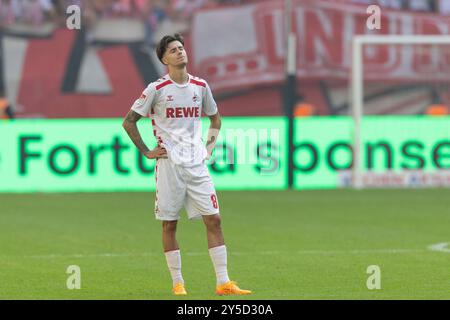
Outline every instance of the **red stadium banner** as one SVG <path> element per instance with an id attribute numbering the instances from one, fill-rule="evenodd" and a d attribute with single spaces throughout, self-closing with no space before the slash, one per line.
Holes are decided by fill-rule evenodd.
<path id="1" fill-rule="evenodd" d="M 100 44 L 85 42 L 77 31 L 59 28 L 47 34 L 47 29 L 36 28 L 43 37 L 5 33 L 2 38 L 4 75 L 7 94 L 17 117 L 59 118 L 70 117 L 122 117 L 147 84 L 159 76 L 159 61 L 150 58 L 142 49 L 143 34 L 136 36 L 141 20 L 135 19 L 125 25 L 130 33 L 108 32 L 108 43 L 102 47 L 102 38 L 97 39 Z M 207 79 L 215 93 L 225 92 L 268 84 L 271 88 L 265 87 L 239 95 L 222 95 L 220 102 L 224 115 L 281 115 L 281 98 L 278 86 L 283 83 L 285 54 L 284 35 L 284 0 L 253 1 L 247 5 L 222 6 L 197 12 L 192 21 L 190 33 L 185 36 L 190 61 L 189 72 Z M 302 90 L 307 91 L 306 98 L 315 105 L 318 114 L 329 114 L 330 106 L 318 80 L 336 80 L 339 85 L 348 81 L 351 63 L 351 42 L 354 35 L 368 33 L 366 26 L 366 6 L 321 0 L 293 0 L 293 28 L 297 37 L 297 76 L 302 79 Z M 390 86 L 389 81 L 412 82 L 417 81 L 442 82 L 450 80 L 450 46 L 366 46 L 364 72 L 367 80 L 381 81 Z M 434 14 L 382 9 L 382 34 L 448 34 L 450 30 L 450 18 Z M 426 104 L 431 94 L 422 91 L 422 97 L 407 96 L 395 105 L 386 107 L 396 111 L 417 104 L 416 110 Z M 124 25 L 109 18 L 107 25 L 121 29 Z M 384 114 L 387 109 L 377 110 Z"/>
<path id="2" fill-rule="evenodd" d="M 232 89 L 243 86 L 281 82 L 284 78 L 285 47 L 284 42 L 284 10 L 283 1 L 265 1 L 248 6 L 232 7 L 201 11 L 195 17 L 191 34 L 192 55 L 191 59 L 197 74 L 208 79 L 214 88 L 220 90 Z M 308 79 L 348 79 L 352 60 L 351 44 L 353 36 L 358 34 L 435 35 L 447 35 L 450 29 L 450 18 L 439 15 L 382 9 L 382 28 L 378 31 L 369 31 L 366 26 L 367 17 L 366 6 L 319 0 L 294 0 L 293 17 L 293 26 L 297 39 L 297 77 Z M 450 81 L 450 46 L 414 46 L 413 47 L 378 45 L 366 47 L 364 51 L 365 77 L 369 80 L 423 81 Z"/>

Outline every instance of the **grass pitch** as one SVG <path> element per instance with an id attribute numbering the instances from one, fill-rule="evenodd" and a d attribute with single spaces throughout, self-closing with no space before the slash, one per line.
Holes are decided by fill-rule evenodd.
<path id="1" fill-rule="evenodd" d="M 444 189 L 410 190 L 240 192 L 219 192 L 219 198 L 228 253 L 229 275 L 242 287 L 253 290 L 253 294 L 241 299 L 450 299 L 450 244 L 445 251 L 432 251 L 427 247 L 439 243 L 450 243 L 450 191 Z M 0 194 L 0 299 L 176 299 L 171 294 L 171 280 L 162 251 L 160 223 L 153 218 L 154 193 L 100 193 L 92 194 Z M 214 296 L 215 276 L 207 249 L 205 230 L 202 221 L 187 221 L 185 213 L 179 223 L 178 238 L 181 247 L 183 272 L 188 292 L 187 299 L 237 299 Z M 71 264 L 81 267 L 81 290 L 70 290 L 66 288 L 67 269 Z M 369 265 L 378 265 L 381 271 L 381 290 L 369 290 L 366 285 L 369 276 L 366 272 Z"/>

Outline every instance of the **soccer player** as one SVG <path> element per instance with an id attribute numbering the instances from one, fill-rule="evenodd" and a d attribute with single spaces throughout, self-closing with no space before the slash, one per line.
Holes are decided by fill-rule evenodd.
<path id="1" fill-rule="evenodd" d="M 184 46 L 183 38 L 178 34 L 172 36 L 163 36 L 156 49 L 157 57 L 168 69 L 168 74 L 148 86 L 134 103 L 123 122 L 123 126 L 133 142 L 143 155 L 149 159 L 156 159 L 155 172 L 156 185 L 155 212 L 156 219 L 162 220 L 162 241 L 167 263 L 173 282 L 173 294 L 178 295 L 187 295 L 181 270 L 181 256 L 176 236 L 177 222 L 180 217 L 180 210 L 185 206 L 189 219 L 202 218 L 206 227 L 209 252 L 217 276 L 216 295 L 237 295 L 250 294 L 252 291 L 240 289 L 234 281 L 229 280 L 227 268 L 227 252 L 221 227 L 221 220 L 216 192 L 205 162 L 211 156 L 221 125 L 221 119 L 210 89 L 206 81 L 188 74 L 187 69 L 188 58 Z M 158 144 L 153 150 L 149 150 L 143 141 L 135 123 L 141 118 L 149 115 L 153 126 L 153 132 Z M 202 111 L 210 118 L 210 126 L 205 147 L 202 139 L 201 120 Z"/>

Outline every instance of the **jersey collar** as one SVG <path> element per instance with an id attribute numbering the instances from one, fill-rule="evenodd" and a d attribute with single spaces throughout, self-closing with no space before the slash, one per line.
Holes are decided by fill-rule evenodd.
<path id="1" fill-rule="evenodd" d="M 174 85 L 180 88 L 183 88 L 188 86 L 191 80 L 191 76 L 192 77 L 188 72 L 188 81 L 186 83 L 182 84 L 180 84 L 176 82 L 171 78 L 169 74 L 167 74 L 167 76 L 171 81 Z"/>

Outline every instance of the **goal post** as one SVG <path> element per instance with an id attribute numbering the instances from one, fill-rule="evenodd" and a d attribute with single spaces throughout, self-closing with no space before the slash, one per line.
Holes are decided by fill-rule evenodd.
<path id="1" fill-rule="evenodd" d="M 351 88 L 350 93 L 351 113 L 354 125 L 353 136 L 353 156 L 352 179 L 352 186 L 356 189 L 361 189 L 364 187 L 363 180 L 363 170 L 362 155 L 363 149 L 362 145 L 361 128 L 364 110 L 364 60 L 363 62 L 364 53 L 363 49 L 365 45 L 450 45 L 450 36 L 446 35 L 364 35 L 353 36 L 352 45 Z"/>

